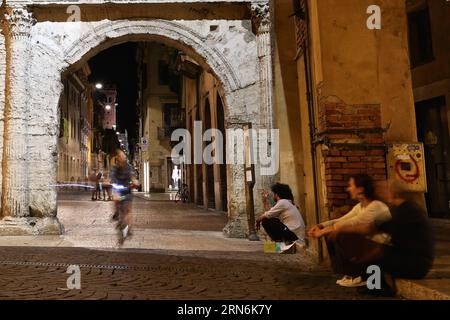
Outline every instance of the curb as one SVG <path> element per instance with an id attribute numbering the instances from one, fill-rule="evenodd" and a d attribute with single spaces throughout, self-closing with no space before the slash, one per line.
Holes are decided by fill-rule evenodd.
<path id="1" fill-rule="evenodd" d="M 397 295 L 406 299 L 411 300 L 450 300 L 450 296 L 444 293 L 434 289 L 425 286 L 410 280 L 400 279 L 395 279 L 395 285 L 397 289 Z"/>

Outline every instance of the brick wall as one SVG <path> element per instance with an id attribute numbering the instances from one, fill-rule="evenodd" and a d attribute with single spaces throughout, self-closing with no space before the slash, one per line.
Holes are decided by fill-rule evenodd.
<path id="1" fill-rule="evenodd" d="M 336 211 L 340 207 L 354 204 L 346 191 L 347 182 L 351 174 L 366 173 L 370 175 L 377 181 L 386 179 L 386 165 L 384 141 L 381 125 L 381 113 L 379 105 L 347 105 L 343 103 L 333 103 L 327 102 L 320 104 L 319 117 L 319 136 L 327 147 L 327 150 L 323 152 L 325 167 L 326 192 L 330 212 Z"/>

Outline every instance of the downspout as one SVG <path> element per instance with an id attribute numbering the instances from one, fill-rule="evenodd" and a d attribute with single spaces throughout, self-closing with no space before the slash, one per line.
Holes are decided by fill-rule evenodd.
<path id="1" fill-rule="evenodd" d="M 317 171 L 318 173 L 316 158 L 317 157 L 316 146 L 313 142 L 315 138 L 315 122 L 316 116 L 314 107 L 313 94 L 312 72 L 311 61 L 310 63 L 311 52 L 310 43 L 311 41 L 309 13 L 308 1 L 305 1 L 305 20 L 307 27 L 307 35 L 305 43 L 304 61 L 305 71 L 305 77 L 307 89 L 306 95 L 307 95 L 309 121 L 309 127 L 311 146 L 313 178 L 315 211 L 316 224 L 320 223 L 320 211 L 319 196 L 317 178 Z M 323 250 L 321 241 L 318 239 L 318 258 L 319 262 L 323 262 Z"/>

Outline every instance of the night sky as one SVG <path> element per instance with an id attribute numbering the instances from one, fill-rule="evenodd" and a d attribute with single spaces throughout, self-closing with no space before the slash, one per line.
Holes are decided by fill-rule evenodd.
<path id="1" fill-rule="evenodd" d="M 117 102 L 119 105 L 116 112 L 117 126 L 118 131 L 122 132 L 126 129 L 128 133 L 130 145 L 130 151 L 133 152 L 133 140 L 137 139 L 138 129 L 138 119 L 136 107 L 137 95 L 137 64 L 135 60 L 136 43 L 131 42 L 118 45 L 101 52 L 88 61 L 92 72 L 89 78 L 91 83 L 101 82 L 105 87 L 109 85 L 115 85 L 117 89 Z"/>

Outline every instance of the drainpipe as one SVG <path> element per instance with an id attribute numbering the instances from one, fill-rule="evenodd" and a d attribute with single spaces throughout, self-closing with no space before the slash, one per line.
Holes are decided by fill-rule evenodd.
<path id="1" fill-rule="evenodd" d="M 314 107 L 313 94 L 312 72 L 311 61 L 310 63 L 311 51 L 310 44 L 311 40 L 310 33 L 310 25 L 309 14 L 308 1 L 305 1 L 305 20 L 307 27 L 307 35 L 305 43 L 304 61 L 305 71 L 305 77 L 307 88 L 308 116 L 309 114 L 309 127 L 311 146 L 313 178 L 314 190 L 315 208 L 316 224 L 320 223 L 320 211 L 319 196 L 317 178 L 317 172 L 318 172 L 316 160 L 317 157 L 316 146 L 313 142 L 315 138 L 315 122 L 316 116 Z M 318 240 L 318 258 L 319 262 L 323 262 L 323 249 L 320 240 Z"/>

